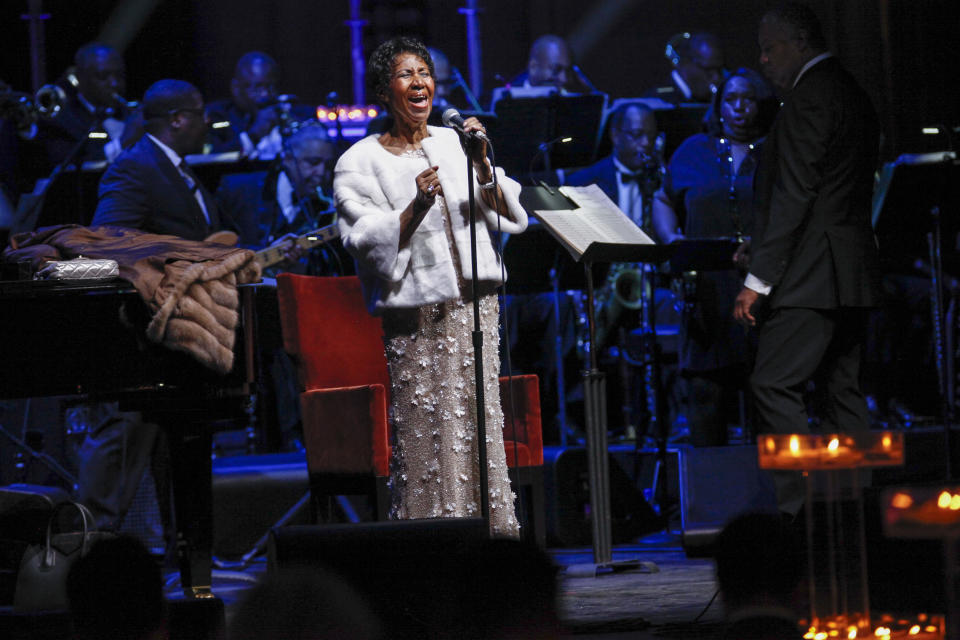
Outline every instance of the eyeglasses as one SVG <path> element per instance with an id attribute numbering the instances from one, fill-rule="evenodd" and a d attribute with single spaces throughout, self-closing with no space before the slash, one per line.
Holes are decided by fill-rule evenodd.
<path id="1" fill-rule="evenodd" d="M 185 107 L 169 110 L 167 113 L 168 116 L 172 116 L 178 114 L 176 113 L 185 112 L 200 117 L 205 115 L 205 109 L 201 107 L 195 107 L 193 108 Z"/>

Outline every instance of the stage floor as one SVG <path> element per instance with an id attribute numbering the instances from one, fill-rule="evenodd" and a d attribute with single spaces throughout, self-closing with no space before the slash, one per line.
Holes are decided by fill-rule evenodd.
<path id="1" fill-rule="evenodd" d="M 655 534 L 633 544 L 614 546 L 614 561 L 633 560 L 642 562 L 645 569 L 606 573 L 595 577 L 572 577 L 565 575 L 567 567 L 592 564 L 592 551 L 588 548 L 550 549 L 549 553 L 560 570 L 559 606 L 567 637 L 580 639 L 720 638 L 722 606 L 718 599 L 710 603 L 716 590 L 712 560 L 699 558 L 687 558 L 679 543 L 679 535 Z M 266 570 L 266 559 L 259 559 L 245 570 L 215 570 L 213 590 L 225 603 L 228 625 L 233 607 Z M 176 571 L 166 574 L 166 591 L 169 599 L 182 598 Z M 656 572 L 649 572 L 649 565 L 655 565 Z"/>

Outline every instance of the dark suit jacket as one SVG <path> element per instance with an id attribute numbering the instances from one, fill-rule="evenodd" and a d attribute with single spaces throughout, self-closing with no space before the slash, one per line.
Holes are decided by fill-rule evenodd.
<path id="1" fill-rule="evenodd" d="M 618 203 L 619 195 L 617 181 L 617 170 L 611 155 L 585 168 L 568 175 L 565 180 L 565 184 L 573 186 L 584 186 L 596 183 L 601 189 L 614 203 Z"/>
<path id="2" fill-rule="evenodd" d="M 199 184 L 210 218 L 208 224 L 199 205 L 184 178 L 159 146 L 144 135 L 139 141 L 120 155 L 111 165 L 102 178 L 99 187 L 99 201 L 91 226 L 106 225 L 134 228 L 158 234 L 169 234 L 192 240 L 202 240 L 213 231 L 233 226 L 222 224 L 213 197 Z"/>
<path id="3" fill-rule="evenodd" d="M 263 247 L 269 244 L 268 238 L 272 235 L 276 237 L 274 228 L 277 224 L 278 216 L 285 223 L 275 197 L 277 176 L 266 171 L 245 173 L 223 175 L 215 196 L 221 213 L 229 216 L 237 225 L 240 244 L 255 247 Z M 290 230 L 284 229 L 280 236 Z"/>
<path id="4" fill-rule="evenodd" d="M 832 56 L 809 69 L 786 99 L 765 144 L 755 182 L 755 229 L 750 273 L 774 285 L 769 303 L 774 307 L 834 308 L 874 306 L 879 302 L 879 262 L 870 222 L 873 175 L 878 158 L 879 125 L 869 97 Z"/>

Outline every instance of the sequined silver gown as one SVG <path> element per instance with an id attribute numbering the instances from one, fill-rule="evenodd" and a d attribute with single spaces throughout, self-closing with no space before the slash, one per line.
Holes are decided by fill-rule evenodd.
<path id="1" fill-rule="evenodd" d="M 461 293 L 460 299 L 413 309 L 390 309 L 383 314 L 384 338 L 391 382 L 391 414 L 395 443 L 391 466 L 392 518 L 480 517 L 479 472 L 476 431 L 475 373 L 472 341 L 473 305 L 459 269 L 459 260 L 454 256 Z M 492 288 L 480 297 L 481 328 L 483 333 L 484 384 L 491 534 L 518 537 L 519 529 L 507 470 L 502 431 L 503 418 L 499 394 L 499 363 L 498 300 Z M 456 252 L 450 227 L 448 211 L 442 196 L 438 196 L 451 251 Z M 426 169 L 429 165 L 423 152 L 406 156 Z"/>

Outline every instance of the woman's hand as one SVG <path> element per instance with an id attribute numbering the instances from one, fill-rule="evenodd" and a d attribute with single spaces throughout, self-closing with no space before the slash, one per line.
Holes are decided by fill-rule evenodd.
<path id="1" fill-rule="evenodd" d="M 489 182 L 490 178 L 489 166 L 486 162 L 486 156 L 487 146 L 484 140 L 467 134 L 476 131 L 486 134 L 486 131 L 484 127 L 476 117 L 469 117 L 464 122 L 464 134 L 466 151 L 478 172 L 478 177 L 482 183 Z M 482 171 L 486 172 L 482 175 L 479 175 Z"/>
<path id="2" fill-rule="evenodd" d="M 413 204 L 415 213 L 423 213 L 430 209 L 433 205 L 437 195 L 442 195 L 442 188 L 439 181 L 437 173 L 438 166 L 433 166 L 417 175 L 415 179 L 417 190 L 417 194 Z"/>

